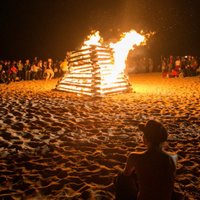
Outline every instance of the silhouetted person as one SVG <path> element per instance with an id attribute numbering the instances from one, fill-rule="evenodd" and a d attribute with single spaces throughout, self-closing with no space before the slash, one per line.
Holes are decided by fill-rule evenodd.
<path id="1" fill-rule="evenodd" d="M 175 199 L 173 190 L 174 188 L 174 180 L 176 169 L 176 155 L 172 155 L 162 150 L 162 144 L 167 140 L 168 134 L 166 130 L 162 124 L 158 122 L 153 120 L 149 120 L 146 125 L 142 124 L 139 125 L 139 129 L 143 132 L 143 140 L 145 145 L 147 145 L 147 150 L 143 152 L 135 152 L 130 154 L 127 161 L 124 171 L 117 178 L 115 183 L 116 187 L 116 199 L 119 200 L 135 200 L 133 199 L 142 200 L 168 200 Z"/>

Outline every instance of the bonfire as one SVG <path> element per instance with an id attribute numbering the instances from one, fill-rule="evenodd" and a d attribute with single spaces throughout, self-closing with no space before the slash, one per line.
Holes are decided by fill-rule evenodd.
<path id="1" fill-rule="evenodd" d="M 68 59 L 69 68 L 69 72 L 65 74 L 63 78 L 59 81 L 56 87 L 57 90 L 65 91 L 79 94 L 88 95 L 94 97 L 101 97 L 107 94 L 119 92 L 126 92 L 131 90 L 131 86 L 125 73 L 126 61 L 129 51 L 135 47 L 135 46 L 140 45 L 145 41 L 145 37 L 137 32 L 133 30 L 123 34 L 118 42 L 112 43 L 107 44 L 103 43 L 103 38 L 100 36 L 98 31 L 88 36 L 87 40 L 83 42 L 83 46 L 79 50 L 71 52 L 71 53 Z"/>

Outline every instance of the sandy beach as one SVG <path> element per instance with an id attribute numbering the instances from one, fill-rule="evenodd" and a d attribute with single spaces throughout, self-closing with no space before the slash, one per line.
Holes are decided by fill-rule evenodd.
<path id="1" fill-rule="evenodd" d="M 146 148 L 142 142 L 142 134 L 138 129 L 138 124 L 149 119 L 155 119 L 161 121 L 166 127 L 169 133 L 169 139 L 165 149 L 178 154 L 177 174 L 175 185 L 176 190 L 182 190 L 189 200 L 200 200 L 200 194 L 200 76 L 195 77 L 163 79 L 160 73 L 153 73 L 149 74 L 138 74 L 130 76 L 133 92 L 122 94 L 109 95 L 104 98 L 96 99 L 53 90 L 59 79 L 48 80 L 26 81 L 0 85 L 0 199 L 24 199 L 31 200 L 36 199 L 47 200 L 80 199 L 110 200 L 114 199 L 114 188 L 112 182 L 118 171 L 123 169 L 128 154 L 133 151 L 140 151 Z"/>

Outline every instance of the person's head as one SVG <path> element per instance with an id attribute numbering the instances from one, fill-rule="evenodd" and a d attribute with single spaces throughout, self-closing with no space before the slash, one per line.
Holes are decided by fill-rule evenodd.
<path id="1" fill-rule="evenodd" d="M 140 123 L 139 128 L 144 134 L 144 142 L 149 145 L 152 146 L 158 146 L 167 140 L 168 134 L 165 128 L 161 123 L 154 120 L 150 120 L 145 124 L 141 124 Z"/>
<path id="2" fill-rule="evenodd" d="M 52 63 L 54 61 L 50 58 L 48 58 L 48 63 Z"/>

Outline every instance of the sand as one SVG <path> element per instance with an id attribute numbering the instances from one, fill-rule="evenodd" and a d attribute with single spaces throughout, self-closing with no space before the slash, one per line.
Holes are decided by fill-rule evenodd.
<path id="1" fill-rule="evenodd" d="M 152 74 L 138 74 L 130 77 L 134 92 L 130 93 L 111 95 L 101 99 L 93 99 L 86 97 L 52 90 L 57 83 L 58 79 L 51 80 L 15 82 L 8 85 L 2 84 L 0 86 L 0 199 L 71 199 L 114 199 L 113 177 L 123 168 L 129 153 L 133 151 L 140 151 L 146 148 L 142 142 L 142 136 L 137 127 L 140 122 L 145 122 L 149 119 L 155 119 L 161 121 L 167 127 L 169 134 L 169 141 L 165 148 L 169 151 L 178 153 L 177 175 L 175 185 L 176 189 L 184 192 L 190 200 L 200 200 L 200 91 L 200 77 L 177 78 L 171 79 L 163 79 L 159 73 Z"/>

